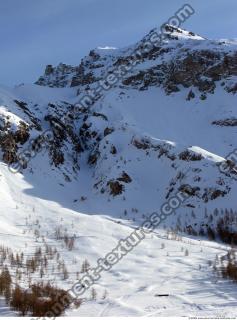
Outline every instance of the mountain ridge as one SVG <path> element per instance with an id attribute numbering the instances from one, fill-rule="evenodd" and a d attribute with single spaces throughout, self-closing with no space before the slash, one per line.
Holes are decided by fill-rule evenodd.
<path id="1" fill-rule="evenodd" d="M 120 177 L 127 170 L 117 170 L 114 163 L 113 171 L 110 162 L 121 162 L 117 158 L 119 153 L 131 148 L 135 154 L 137 149 L 144 153 L 154 152 L 158 154 L 158 159 L 166 158 L 171 164 L 171 168 L 176 166 L 176 160 L 181 166 L 190 167 L 190 163 L 206 162 L 205 166 L 215 168 L 217 179 L 231 179 L 229 184 L 208 186 L 201 187 L 195 184 L 194 188 L 203 190 L 192 195 L 205 203 L 213 198 L 213 194 L 224 197 L 230 192 L 234 171 L 223 173 L 218 170 L 218 163 L 226 163 L 225 156 L 227 151 L 219 153 L 221 145 L 214 152 L 196 144 L 188 145 L 190 139 L 182 138 L 176 141 L 175 130 L 170 143 L 169 136 L 165 136 L 168 129 L 161 130 L 161 137 L 157 134 L 153 137 L 140 130 L 141 121 L 137 126 L 133 123 L 135 117 L 130 124 L 124 121 L 128 115 L 124 110 L 120 101 L 126 105 L 130 96 L 129 92 L 141 94 L 141 98 L 147 96 L 147 101 L 152 104 L 151 98 L 154 94 L 154 102 L 158 98 L 165 103 L 169 100 L 173 107 L 176 96 L 188 106 L 192 100 L 194 105 L 204 103 L 208 100 L 212 100 L 216 103 L 214 95 L 220 96 L 225 92 L 233 101 L 235 92 L 237 69 L 237 44 L 207 40 L 191 32 L 166 25 L 167 38 L 162 41 L 161 45 L 145 51 L 131 71 L 127 73 L 106 91 L 102 91 L 96 98 L 81 106 L 80 100 L 94 90 L 100 81 L 108 74 L 112 74 L 114 69 L 118 66 L 123 66 L 129 63 L 132 53 L 143 45 L 147 39 L 148 35 L 134 45 L 123 49 L 103 50 L 99 49 L 90 51 L 89 55 L 83 59 L 79 66 L 74 67 L 61 64 L 57 67 L 47 66 L 44 80 L 42 76 L 36 83 L 39 87 L 45 87 L 49 93 L 53 88 L 70 92 L 71 98 L 55 102 L 47 101 L 38 103 L 32 101 L 26 102 L 16 99 L 12 99 L 18 114 L 20 109 L 23 116 L 16 125 L 15 114 L 10 122 L 2 112 L 3 125 L 1 130 L 7 132 L 1 142 L 1 146 L 4 160 L 10 164 L 19 163 L 17 152 L 35 136 L 39 141 L 43 130 L 52 130 L 53 140 L 47 144 L 49 161 L 56 170 L 62 170 L 66 180 L 71 181 L 74 172 L 78 173 L 80 169 L 80 158 L 87 157 L 88 168 L 93 168 L 95 179 L 93 188 L 95 193 L 108 194 L 116 197 L 124 193 L 125 188 L 129 188 L 137 179 L 131 179 L 128 183 L 119 181 Z M 219 121 L 225 126 L 227 123 L 221 114 L 212 119 L 213 124 L 207 124 L 213 128 L 216 124 L 215 130 L 222 130 Z M 163 111 L 157 112 L 153 106 L 154 115 L 169 117 L 175 127 L 175 116 Z M 182 184 L 179 180 L 179 188 L 166 186 L 165 197 L 182 188 Z M 234 111 L 230 107 L 223 112 L 231 115 L 234 129 Z M 23 153 L 20 163 L 23 168 L 27 169 L 27 162 Z M 140 108 L 139 113 L 146 118 L 146 111 Z M 111 109 L 111 103 L 118 104 L 119 108 Z M 191 119 L 193 115 L 190 109 L 187 113 Z M 152 132 L 156 130 L 156 125 L 154 121 Z M 125 145 L 121 145 L 120 139 L 126 141 Z M 45 90 L 38 90 L 36 85 L 34 93 Z M 159 95 L 154 89 L 160 87 Z M 174 176 L 168 184 L 173 185 Z M 11 127 L 17 127 L 15 134 Z M 25 91 L 23 86 L 16 89 Z M 134 117 L 134 112 L 128 116 Z M 196 174 L 191 174 L 193 180 Z M 71 174 L 66 173 L 70 168 Z M 134 96 L 134 103 L 138 99 Z M 105 172 L 101 170 L 105 165 Z M 151 95 L 145 93 L 151 91 Z M 198 112 L 195 106 L 194 112 Z M 152 112 L 148 118 L 152 118 Z M 223 100 L 223 96 L 218 99 Z"/>

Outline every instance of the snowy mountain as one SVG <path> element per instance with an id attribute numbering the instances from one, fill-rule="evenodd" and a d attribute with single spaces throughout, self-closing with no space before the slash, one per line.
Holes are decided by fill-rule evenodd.
<path id="1" fill-rule="evenodd" d="M 181 191 L 189 198 L 123 262 L 107 273 L 95 286 L 101 296 L 104 289 L 110 292 L 103 301 L 86 301 L 77 311 L 69 311 L 69 315 L 170 315 L 174 313 L 181 315 L 212 315 L 221 305 L 224 315 L 237 314 L 234 305 L 235 294 L 231 284 L 227 283 L 223 285 L 224 294 L 219 294 L 218 283 L 206 263 L 217 255 L 224 254 L 228 246 L 206 240 L 205 236 L 215 229 L 227 210 L 233 217 L 233 231 L 236 223 L 236 194 L 237 190 L 235 162 L 227 156 L 236 149 L 237 113 L 235 108 L 237 87 L 237 42 L 226 40 L 208 40 L 191 32 L 167 25 L 164 39 L 156 47 L 147 45 L 156 28 L 134 45 L 122 49 L 106 48 L 93 49 L 77 66 L 61 64 L 55 67 L 48 65 L 43 76 L 38 79 L 34 85 L 23 85 L 13 88 L 0 88 L 0 142 L 1 152 L 0 181 L 2 193 L 0 204 L 2 214 L 0 228 L 1 244 L 30 256 L 36 248 L 47 244 L 61 252 L 62 263 L 67 265 L 69 276 L 63 279 L 54 259 L 44 271 L 44 277 L 40 277 L 40 270 L 35 271 L 30 278 L 33 282 L 40 278 L 51 281 L 68 290 L 76 280 L 83 261 L 87 258 L 92 265 L 132 229 L 140 225 L 150 213 L 159 212 L 161 205 Z M 75 237 L 76 244 L 73 250 L 67 250 L 67 243 L 54 235 L 58 230 L 69 237 Z M 172 302 L 167 298 L 161 301 L 155 296 L 161 285 L 170 294 Z M 174 232 L 184 232 L 183 238 L 166 236 L 164 229 Z M 184 256 L 179 246 L 186 246 L 192 254 Z M 202 240 L 188 238 L 187 234 L 203 236 Z M 183 274 L 172 282 L 172 277 L 182 271 Z M 23 276 L 19 281 L 23 287 L 27 282 Z M 131 272 L 135 270 L 137 274 L 134 279 Z M 147 277 L 143 272 L 147 267 Z M 204 301 L 207 294 L 209 299 Z"/>

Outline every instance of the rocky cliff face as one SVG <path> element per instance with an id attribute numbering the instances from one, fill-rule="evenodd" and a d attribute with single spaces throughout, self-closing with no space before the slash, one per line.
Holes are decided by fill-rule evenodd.
<path id="1" fill-rule="evenodd" d="M 122 77 L 121 84 L 128 86 L 135 87 L 140 90 L 144 90 L 150 86 L 162 86 L 167 94 L 179 91 L 182 87 L 189 88 L 193 86 L 198 88 L 203 97 L 208 92 L 214 93 L 216 82 L 222 80 L 222 86 L 229 92 L 236 92 L 237 61 L 236 44 L 230 41 L 225 40 L 219 41 L 213 41 L 205 39 L 193 33 L 167 25 L 165 35 L 165 39 L 156 46 L 147 46 L 148 35 L 135 45 L 122 50 L 106 50 L 98 49 L 90 51 L 89 55 L 82 60 L 79 66 L 74 67 L 64 64 L 60 64 L 55 68 L 50 65 L 46 67 L 45 74 L 35 84 L 56 87 L 79 87 L 79 92 L 92 88 L 99 80 L 103 80 L 108 73 L 112 73 L 120 66 L 126 67 L 132 64 L 136 65 L 132 71 Z M 156 32 L 155 28 L 150 33 Z M 136 54 L 136 62 L 134 63 L 135 56 Z M 188 98 L 192 98 L 191 94 Z"/>
<path id="2" fill-rule="evenodd" d="M 33 144 L 33 150 L 40 150 L 42 142 L 47 151 L 44 162 L 62 175 L 68 183 L 79 176 L 83 170 L 89 170 L 91 177 L 91 193 L 99 197 L 104 197 L 110 201 L 130 199 L 134 206 L 138 198 L 143 200 L 142 211 L 153 210 L 155 206 L 181 191 L 187 193 L 190 197 L 184 209 L 188 212 L 194 208 L 201 210 L 207 206 L 213 209 L 217 206 L 232 206 L 236 188 L 234 164 L 227 161 L 224 157 L 234 148 L 235 132 L 222 131 L 223 126 L 235 128 L 237 115 L 235 108 L 237 85 L 237 43 L 229 41 L 213 41 L 205 39 L 193 33 L 166 25 L 166 38 L 155 46 L 145 48 L 149 35 L 134 45 L 123 49 L 94 49 L 75 67 L 61 63 L 56 67 L 48 65 L 43 76 L 37 80 L 37 93 L 25 100 L 18 94 L 24 89 L 18 89 L 16 96 L 3 98 L 1 113 L 1 137 L 0 142 L 2 160 L 9 164 L 21 162 L 21 171 L 33 169 L 34 160 L 28 161 L 23 151 Z M 70 98 L 55 97 L 54 88 L 66 88 L 70 90 Z M 45 130 L 49 130 L 52 135 L 49 141 L 42 140 Z M 107 76 L 117 74 L 116 81 L 109 85 Z M 231 168 L 222 173 L 218 168 L 222 163 Z M 43 102 L 38 98 L 47 88 L 47 96 Z M 200 127 L 200 132 L 193 133 L 193 129 L 196 125 Z M 90 100 L 82 105 L 82 100 L 89 95 Z M 216 136 L 213 151 L 211 140 Z M 144 128 L 144 122 L 148 118 L 148 126 Z M 174 135 L 171 142 L 169 136 L 171 131 Z M 151 127 L 155 117 L 157 121 Z M 206 133 L 202 136 L 202 128 Z M 165 122 L 170 129 L 166 129 Z"/>

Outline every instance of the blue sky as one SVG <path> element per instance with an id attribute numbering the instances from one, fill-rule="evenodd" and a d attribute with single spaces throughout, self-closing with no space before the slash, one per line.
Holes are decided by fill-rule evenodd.
<path id="1" fill-rule="evenodd" d="M 196 12 L 191 18 L 184 23 L 185 28 L 210 38 L 237 38 L 237 0 L 193 0 L 189 1 L 173 0 L 42 0 L 38 1 L 32 0 L 0 0 L 0 39 L 1 43 L 0 56 L 0 84 L 13 85 L 23 82 L 28 83 L 34 82 L 42 73 L 46 64 L 57 64 L 61 62 L 72 64 L 78 64 L 83 56 L 91 49 L 98 46 L 108 46 L 123 47 L 138 40 L 153 27 L 161 25 L 181 7 L 186 3 L 191 4 Z"/>

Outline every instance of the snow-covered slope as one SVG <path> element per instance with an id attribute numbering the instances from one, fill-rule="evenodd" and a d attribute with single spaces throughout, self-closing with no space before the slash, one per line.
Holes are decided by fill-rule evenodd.
<path id="1" fill-rule="evenodd" d="M 50 272 L 50 268 L 58 268 L 53 260 L 45 277 L 68 289 L 76 279 L 84 259 L 88 259 L 92 265 L 135 227 L 141 224 L 145 217 L 153 212 L 159 212 L 161 205 L 180 190 L 190 196 L 165 222 L 123 261 L 107 274 L 95 287 L 101 297 L 105 288 L 109 291 L 107 299 L 85 303 L 71 315 L 172 315 L 174 311 L 180 315 L 201 315 L 218 314 L 217 308 L 222 307 L 224 315 L 236 314 L 234 307 L 234 290 L 231 284 L 225 283 L 220 294 L 220 286 L 207 263 L 226 251 L 226 247 L 208 241 L 167 239 L 164 229 L 180 231 L 207 232 L 208 227 L 214 228 L 220 216 L 208 217 L 216 210 L 236 210 L 236 172 L 232 162 L 226 160 L 227 156 L 236 149 L 237 117 L 236 105 L 237 71 L 237 43 L 231 40 L 211 41 L 187 31 L 167 26 L 167 37 L 160 45 L 144 51 L 143 47 L 149 35 L 134 45 L 123 49 L 95 49 L 76 67 L 61 64 L 57 67 L 47 66 L 45 73 L 34 85 L 24 85 L 13 88 L 0 88 L 0 152 L 1 218 L 0 228 L 1 244 L 31 255 L 35 248 L 46 243 L 60 251 L 69 271 L 69 278 L 63 282 L 60 272 Z M 76 245 L 72 251 L 67 250 L 62 240 L 54 238 L 58 227 L 76 239 Z M 110 74 L 118 73 L 120 69 L 118 80 L 91 99 L 92 94 Z M 121 72 L 134 58 L 134 52 L 141 52 L 132 68 L 121 76 Z M 171 296 L 162 300 L 156 297 L 161 289 Z M 181 246 L 190 250 L 190 256 L 184 256 Z M 87 106 L 82 102 L 85 97 L 91 97 Z M 230 168 L 221 172 L 220 165 Z M 32 276 L 34 281 L 39 278 L 37 274 Z M 161 251 L 161 243 L 166 245 Z"/>

